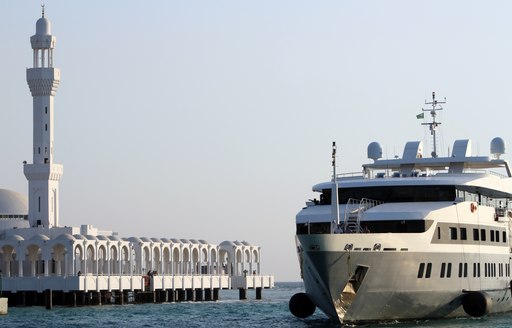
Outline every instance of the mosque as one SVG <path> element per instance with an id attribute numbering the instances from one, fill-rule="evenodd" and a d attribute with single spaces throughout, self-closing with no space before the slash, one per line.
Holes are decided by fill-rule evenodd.
<path id="1" fill-rule="evenodd" d="M 59 219 L 59 182 L 63 173 L 63 166 L 54 162 L 54 98 L 60 82 L 60 70 L 54 67 L 54 53 L 56 38 L 51 33 L 51 23 L 44 15 L 44 6 L 42 16 L 36 23 L 36 33 L 30 39 L 33 52 L 33 66 L 27 69 L 27 80 L 33 99 L 33 163 L 23 162 L 24 174 L 28 181 L 28 197 L 13 191 L 0 189 L 0 296 L 8 297 L 10 306 L 37 305 L 79 305 L 108 303 L 218 300 L 220 289 L 239 289 L 240 299 L 245 299 L 247 289 L 256 289 L 256 298 L 261 298 L 261 289 L 274 287 L 274 276 L 261 274 L 261 249 L 246 242 L 225 241 L 217 245 L 201 240 L 135 237 L 123 238 L 110 231 L 102 231 L 90 225 L 75 227 L 61 226 Z"/>

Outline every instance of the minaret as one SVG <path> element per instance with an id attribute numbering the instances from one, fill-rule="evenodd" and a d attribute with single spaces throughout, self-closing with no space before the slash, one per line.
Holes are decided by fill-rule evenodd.
<path id="1" fill-rule="evenodd" d="M 59 182 L 63 172 L 63 165 L 53 164 L 54 144 L 54 96 L 60 81 L 60 70 L 53 67 L 53 58 L 56 39 L 51 33 L 51 23 L 44 15 L 44 6 L 42 6 L 42 16 L 36 23 L 36 34 L 32 36 L 30 40 L 33 51 L 33 68 L 27 68 L 27 80 L 33 99 L 33 164 L 24 164 L 24 172 L 29 184 L 29 221 L 31 227 L 41 226 L 46 227 L 55 227 L 59 226 L 58 212 Z"/>

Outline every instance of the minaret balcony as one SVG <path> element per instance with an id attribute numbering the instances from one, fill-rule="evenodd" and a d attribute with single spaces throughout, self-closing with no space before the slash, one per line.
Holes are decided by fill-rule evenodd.
<path id="1" fill-rule="evenodd" d="M 60 83 L 60 69 L 51 67 L 44 68 L 27 68 L 27 80 L 32 96 L 54 96 L 57 89 Z"/>
<path id="2" fill-rule="evenodd" d="M 22 167 L 24 167 L 24 174 L 27 180 L 46 180 L 59 181 L 63 173 L 63 165 L 59 164 L 26 164 Z"/>

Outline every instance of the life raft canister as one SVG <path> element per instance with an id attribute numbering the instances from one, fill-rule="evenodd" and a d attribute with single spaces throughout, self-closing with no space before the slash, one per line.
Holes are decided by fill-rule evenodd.
<path id="1" fill-rule="evenodd" d="M 476 211 L 477 209 L 477 205 L 475 203 L 471 203 L 470 208 L 472 213 Z"/>

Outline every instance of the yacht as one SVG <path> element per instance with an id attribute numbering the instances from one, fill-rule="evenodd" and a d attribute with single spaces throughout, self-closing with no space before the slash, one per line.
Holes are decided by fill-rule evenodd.
<path id="1" fill-rule="evenodd" d="M 423 156 L 423 141 L 407 141 L 401 158 L 382 159 L 382 147 L 375 141 L 368 146 L 368 156 L 372 163 L 364 164 L 360 173 L 336 174 L 336 146 L 333 142 L 332 157 L 333 174 L 331 180 L 312 187 L 319 197 L 306 202 L 306 206 L 296 216 L 296 246 L 305 292 L 293 295 L 289 303 L 290 311 L 299 318 L 307 318 L 318 308 L 328 316 L 343 323 L 354 324 L 381 321 L 427 319 L 470 316 L 475 317 L 512 310 L 510 221 L 512 217 L 512 176 L 509 163 L 500 157 L 505 153 L 505 141 L 497 136 L 490 142 L 490 156 L 471 156 L 471 140 L 455 140 L 449 156 L 441 157 L 437 155 L 436 130 L 441 123 L 436 121 L 436 115 L 445 102 L 437 101 L 434 93 L 420 116 L 429 112 L 433 121 L 423 124 L 429 126 L 433 141 L 433 150 L 430 157 Z"/>

